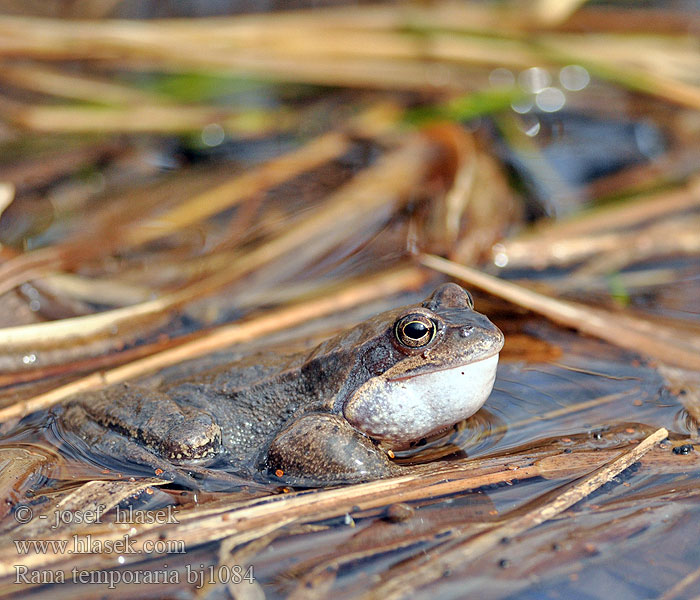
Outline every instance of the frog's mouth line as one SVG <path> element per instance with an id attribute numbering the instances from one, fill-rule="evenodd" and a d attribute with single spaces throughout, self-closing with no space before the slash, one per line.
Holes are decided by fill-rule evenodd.
<path id="1" fill-rule="evenodd" d="M 407 381 L 416 378 L 441 372 L 443 371 L 456 370 L 460 368 L 466 368 L 492 358 L 500 354 L 500 349 L 475 360 L 473 360 L 466 363 L 443 367 L 429 370 L 414 374 L 394 377 L 390 377 L 386 379 L 389 382 L 398 382 Z"/>

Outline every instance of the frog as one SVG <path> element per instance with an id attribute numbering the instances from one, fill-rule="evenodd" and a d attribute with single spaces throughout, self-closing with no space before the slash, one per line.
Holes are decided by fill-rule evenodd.
<path id="1" fill-rule="evenodd" d="M 504 335 L 487 317 L 475 310 L 472 295 L 456 283 L 445 283 L 437 287 L 423 302 L 386 311 L 332 336 L 312 348 L 300 352 L 255 354 L 155 386 L 124 383 L 73 396 L 62 408 L 58 416 L 62 429 L 80 438 L 92 451 L 147 466 L 163 477 L 178 478 L 176 473 L 210 466 L 249 478 L 309 487 L 357 483 L 398 475 L 408 468 L 392 460 L 395 452 L 447 431 L 479 410 L 492 392 Z"/>

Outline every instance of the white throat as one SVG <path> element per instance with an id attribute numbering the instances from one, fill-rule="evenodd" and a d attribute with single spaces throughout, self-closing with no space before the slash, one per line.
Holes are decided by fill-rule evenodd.
<path id="1" fill-rule="evenodd" d="M 389 380 L 383 375 L 372 378 L 359 388 L 345 406 L 344 413 L 347 420 L 357 428 L 373 438 L 384 442 L 393 447 L 402 447 L 442 428 L 448 427 L 470 416 L 480 409 L 490 394 L 494 384 L 498 359 L 497 354 L 489 358 L 463 366 L 450 368 L 399 380 Z"/>

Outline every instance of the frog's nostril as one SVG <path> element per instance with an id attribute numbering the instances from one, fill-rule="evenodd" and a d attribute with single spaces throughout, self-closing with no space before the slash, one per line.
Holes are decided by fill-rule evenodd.
<path id="1" fill-rule="evenodd" d="M 461 337 L 468 337 L 475 327 L 469 325 L 461 328 L 460 333 Z"/>

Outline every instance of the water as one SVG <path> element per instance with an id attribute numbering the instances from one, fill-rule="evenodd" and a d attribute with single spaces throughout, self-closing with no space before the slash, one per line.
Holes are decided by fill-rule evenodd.
<path id="1" fill-rule="evenodd" d="M 126 584 L 111 593 L 105 585 L 20 586 L 0 580 L 0 597 L 138 597 L 225 598 L 242 591 L 214 582 L 198 592 L 185 574 L 221 565 L 255 566 L 255 579 L 266 597 L 360 597 L 407 566 L 418 566 L 449 547 L 547 501 L 579 477 L 662 426 L 670 432 L 664 452 L 632 466 L 569 510 L 444 573 L 433 583 L 409 591 L 408 598 L 592 599 L 683 598 L 700 595 L 700 579 L 671 594 L 675 585 L 700 567 L 700 469 L 697 446 L 686 454 L 672 454 L 671 445 L 696 443 L 699 426 L 692 409 L 698 390 L 690 385 L 684 398 L 665 383 L 656 363 L 477 295 L 477 305 L 507 333 L 495 387 L 484 409 L 449 432 L 396 454 L 396 461 L 422 476 L 441 462 L 446 471 L 488 461 L 542 466 L 540 474 L 412 500 L 396 520 L 385 505 L 326 517 L 324 512 L 287 524 L 286 517 L 247 532 L 230 549 L 218 542 L 192 544 L 185 553 L 129 561 L 124 555 L 74 556 L 63 565 L 117 573 L 163 569 L 179 574 L 179 584 Z M 115 330 L 108 344 L 72 358 L 60 347 L 49 370 L 39 371 L 48 351 L 32 347 L 3 355 L 14 367 L 0 374 L 3 406 L 55 387 L 81 373 L 112 366 L 110 353 L 165 337 L 166 341 L 316 294 L 312 284 L 365 276 L 425 251 L 479 258 L 487 271 L 492 242 L 543 216 L 562 217 L 646 191 L 663 194 L 697 175 L 697 110 L 660 96 L 633 92 L 575 63 L 559 68 L 494 66 L 489 59 L 466 77 L 470 86 L 515 85 L 527 98 L 493 114 L 465 118 L 460 133 L 437 127 L 429 134 L 445 141 L 440 158 L 397 211 L 346 237 L 301 268 L 293 251 L 256 275 L 182 308 L 166 323 L 147 324 L 130 337 Z M 114 211 L 114 221 L 96 219 L 106 234 L 56 269 L 115 285 L 99 300 L 41 286 L 45 272 L 33 272 L 20 291 L 1 294 L 3 328 L 111 308 L 116 293 L 147 292 L 152 298 L 206 274 L 197 270 L 207 259 L 245 250 L 270 234 L 293 229 L 327 198 L 412 135 L 404 124 L 387 134 L 381 121 L 371 122 L 370 133 L 353 131 L 348 149 L 334 159 L 285 181 L 178 234 L 135 247 L 111 246 L 110 236 L 151 200 L 155 212 L 201 192 L 299 147 L 316 134 L 348 127 L 349 120 L 377 101 L 412 109 L 441 104 L 452 60 L 429 67 L 430 75 L 405 92 L 291 85 L 211 74 L 120 72 L 127 67 L 103 61 L 119 82 L 172 93 L 171 101 L 214 102 L 219 108 L 285 108 L 302 122 L 292 129 L 241 139 L 214 122 L 186 135 L 118 135 L 116 158 L 102 152 L 99 165 L 83 158 L 68 168 L 54 166 L 73 146 L 62 136 L 3 128 L 0 140 L 42 141 L 49 151 L 15 155 L 4 144 L 0 180 L 12 181 L 13 160 L 33 159 L 37 177 L 17 182 L 17 195 L 0 217 L 3 262 L 28 249 L 57 246 L 96 213 Z M 0 457 L 5 486 L 0 524 L 5 542 L 23 533 L 15 517 L 18 505 L 51 506 L 93 480 L 125 482 L 155 476 L 153 470 L 97 451 L 61 428 L 53 410 L 3 424 Z M 579 278 L 586 259 L 536 272 L 528 265 L 508 269 L 506 254 L 496 259 L 501 274 L 576 300 L 632 312 L 662 324 L 670 319 L 682 335 L 697 334 L 700 279 L 696 252 L 677 249 L 670 253 L 596 271 L 586 280 Z M 194 472 L 189 482 L 149 489 L 122 500 L 120 506 L 149 511 L 168 506 L 194 511 L 201 520 L 225 505 L 235 520 L 235 507 L 259 496 L 281 497 L 294 492 L 237 478 L 220 462 Z M 403 302 L 391 294 L 376 303 L 272 337 L 216 353 L 219 364 L 261 346 L 276 349 L 294 339 L 310 346 L 321 334 Z M 129 18 L 220 14 L 264 10 L 282 5 L 224 1 L 152 7 L 131 0 L 103 10 Z M 668 78 L 688 67 L 689 55 L 672 54 L 674 35 L 665 40 L 670 59 L 639 36 L 639 58 L 664 57 L 657 66 Z M 458 243 L 451 246 L 443 198 L 449 195 L 451 209 L 465 201 Z M 44 98 L 5 82 L 14 102 L 40 103 Z M 679 13 L 669 14 L 646 33 L 672 30 Z M 167 533 L 185 536 L 198 529 L 197 520 Z M 636 248 L 623 236 L 610 255 Z M 698 207 L 689 205 L 678 221 L 692 223 Z M 583 456 L 591 461 L 586 468 L 561 474 Z M 79 57 L 69 67 L 76 73 L 92 73 Z M 457 159 L 463 160 L 460 184 L 452 188 Z M 693 21 L 689 18 L 675 37 L 686 40 Z M 174 377 L 181 367 L 172 367 L 151 379 Z M 21 561 L 10 545 L 4 561 Z M 153 180 L 164 183 L 161 191 L 144 187 Z M 691 3 L 673 2 L 674 8 L 692 11 Z M 681 82 L 692 87 L 692 67 Z M 372 197 L 394 189 L 372 188 Z M 402 297 L 411 300 L 425 295 L 416 291 Z M 292 499 L 314 497 L 308 490 Z M 327 233 L 319 230 L 308 245 Z M 264 512 L 268 498 L 255 507 Z"/>

